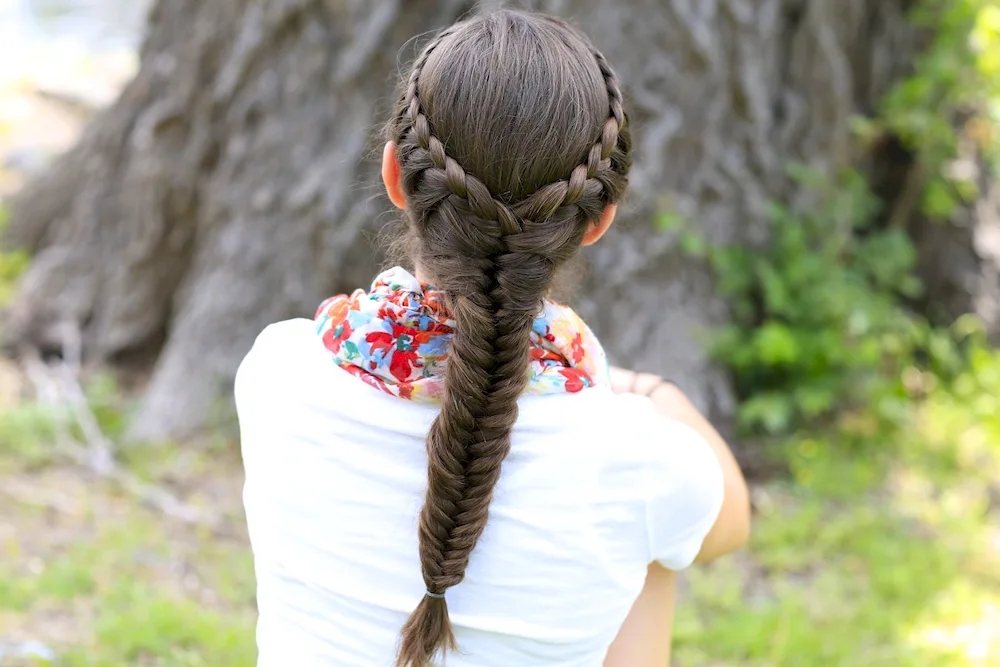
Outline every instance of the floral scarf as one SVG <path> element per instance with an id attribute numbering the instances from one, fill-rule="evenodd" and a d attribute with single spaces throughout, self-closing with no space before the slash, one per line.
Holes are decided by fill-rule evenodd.
<path id="1" fill-rule="evenodd" d="M 319 306 L 315 319 L 318 333 L 340 367 L 377 389 L 401 398 L 424 402 L 437 402 L 441 398 L 450 337 L 455 325 L 448 312 L 444 293 L 420 282 L 404 269 L 397 267 L 378 275 L 369 292 L 358 290 L 352 294 L 330 297 Z M 526 392 L 536 394 L 574 392 L 610 382 L 608 363 L 600 343 L 580 317 L 567 307 L 546 300 L 543 310 L 535 320 L 531 336 L 530 380 Z"/>

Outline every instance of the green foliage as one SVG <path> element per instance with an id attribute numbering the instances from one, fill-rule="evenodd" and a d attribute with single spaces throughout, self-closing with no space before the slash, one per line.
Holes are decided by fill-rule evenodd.
<path id="1" fill-rule="evenodd" d="M 748 430 L 780 434 L 844 408 L 871 405 L 879 419 L 892 419 L 904 397 L 898 374 L 909 361 L 928 330 L 900 306 L 901 300 L 917 296 L 921 287 L 912 272 L 916 253 L 901 230 L 875 228 L 872 223 L 879 208 L 858 172 L 847 171 L 832 185 L 805 169 L 795 166 L 790 173 L 803 187 L 811 190 L 819 204 L 810 210 L 798 211 L 773 204 L 769 221 L 770 242 L 764 249 L 739 246 L 709 248 L 706 254 L 717 276 L 719 289 L 732 305 L 732 321 L 715 334 L 711 350 L 713 356 L 731 370 L 742 401 L 740 420 Z"/>
<path id="2" fill-rule="evenodd" d="M 867 440 L 906 419 L 911 391 L 903 380 L 904 370 L 921 368 L 946 379 L 964 369 L 954 331 L 935 329 L 905 306 L 922 288 L 913 273 L 915 252 L 904 230 L 888 224 L 859 172 L 845 171 L 834 178 L 792 165 L 791 177 L 812 195 L 807 209 L 773 204 L 769 218 L 770 243 L 764 248 L 711 247 L 675 214 L 661 217 L 661 227 L 677 234 L 681 251 L 708 259 L 732 308 L 732 322 L 714 335 L 711 350 L 716 359 L 731 370 L 742 402 L 740 423 L 750 433 L 788 434 L 803 426 L 825 424 L 850 414 L 848 433 Z M 855 119 L 855 133 L 862 141 L 872 141 L 888 135 L 899 137 L 915 156 L 923 178 L 917 183 L 925 215 L 946 219 L 957 206 L 976 197 L 975 169 L 956 168 L 961 142 L 976 144 L 973 153 L 1000 167 L 1000 7 L 998 0 L 922 0 L 912 17 L 934 37 L 917 61 L 915 70 L 884 98 L 876 118 Z"/>
<path id="3" fill-rule="evenodd" d="M 923 171 L 922 206 L 925 214 L 936 219 L 948 219 L 957 205 L 973 201 L 978 192 L 973 171 L 952 168 L 962 138 L 968 138 L 995 168 L 1000 165 L 1000 138 L 998 132 L 1000 89 L 1000 4 L 995 0 L 922 0 L 911 19 L 934 35 L 932 42 L 916 61 L 914 74 L 898 84 L 883 100 L 878 118 L 859 121 L 860 136 L 872 138 L 886 132 L 899 136 L 914 153 Z"/>
<path id="4" fill-rule="evenodd" d="M 996 545 L 998 480 L 1000 476 L 1000 353 L 989 346 L 979 320 L 966 315 L 947 328 L 933 327 L 905 305 L 921 289 L 912 272 L 915 253 L 903 233 L 882 219 L 859 175 L 849 171 L 833 181 L 797 168 L 792 174 L 817 204 L 804 211 L 776 205 L 770 215 L 770 245 L 752 250 L 706 247 L 696 232 L 672 220 L 681 247 L 710 262 L 733 309 L 733 325 L 715 333 L 713 352 L 732 371 L 743 400 L 742 425 L 752 432 L 779 435 L 792 478 L 757 487 L 751 548 L 740 564 L 725 560 L 690 575 L 687 603 L 679 608 L 675 636 L 678 662 L 721 666 L 984 666 L 1000 664 L 1000 550 Z M 972 176 L 952 164 L 971 138 L 977 156 L 998 164 L 997 129 L 1000 89 L 1000 2 L 981 0 L 923 0 L 915 19 L 934 24 L 936 37 L 914 72 L 885 99 L 879 118 L 857 120 L 855 130 L 863 141 L 898 135 L 914 153 L 924 177 L 917 185 L 925 214 L 942 219 L 977 195 Z"/>
<path id="5" fill-rule="evenodd" d="M 254 623 L 254 580 L 251 554 L 245 542 L 216 536 L 206 545 L 206 538 L 180 530 L 159 514 L 137 506 L 133 499 L 117 497 L 113 487 L 88 480 L 86 497 L 93 510 L 77 515 L 60 515 L 54 523 L 52 510 L 25 506 L 14 506 L 15 538 L 0 543 L 0 628 L 13 620 L 16 627 L 32 627 L 34 635 L 57 650 L 59 665 L 87 667 L 149 664 L 197 667 L 220 665 L 249 666 L 255 664 Z M 60 482 L 66 478 L 57 474 L 49 485 L 42 474 L 34 485 L 42 498 L 63 494 Z M 61 623 L 50 630 L 51 619 L 58 617 Z M 10 507 L 0 496 L 0 510 Z M 73 541 L 67 542 L 67 530 L 72 530 Z M 227 500 L 238 502 L 238 492 Z M 75 628 L 66 634 L 68 623 Z"/>

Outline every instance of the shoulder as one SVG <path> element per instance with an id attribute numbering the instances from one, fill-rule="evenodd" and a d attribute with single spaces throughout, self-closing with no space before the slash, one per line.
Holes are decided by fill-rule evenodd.
<path id="1" fill-rule="evenodd" d="M 333 354 L 326 347 L 313 320 L 294 319 L 271 324 L 261 332 L 238 368 L 234 384 L 234 395 L 238 419 L 252 431 L 254 426 L 266 421 L 272 424 L 284 424 L 283 428 L 314 426 L 321 420 L 328 422 L 323 428 L 330 428 L 329 420 L 346 420 L 383 429 L 392 428 L 409 433 L 414 428 L 428 429 L 436 411 L 426 404 L 403 400 L 374 388 L 339 367 Z M 387 424 L 386 414 L 394 415 L 391 425 Z"/>
<path id="2" fill-rule="evenodd" d="M 691 564 L 720 511 L 724 493 L 722 470 L 717 457 L 703 437 L 688 425 L 660 414 L 649 399 L 627 395 L 620 404 L 629 421 L 627 435 L 633 455 L 640 463 L 640 478 L 636 489 L 645 508 L 651 560 L 656 560 L 670 569 L 679 570 Z"/>
<path id="3" fill-rule="evenodd" d="M 322 350 L 322 344 L 313 321 L 301 318 L 283 321 L 269 325 L 258 335 L 253 345 L 240 364 L 237 371 L 234 386 L 237 407 L 262 391 L 273 393 L 275 389 L 287 384 L 290 377 L 294 376 L 297 368 L 303 367 L 303 362 L 316 357 Z"/>
<path id="4" fill-rule="evenodd" d="M 314 321 L 302 318 L 296 318 L 270 324 L 258 335 L 247 358 L 279 353 L 286 353 L 292 350 L 299 349 L 302 344 L 315 343 L 320 341 L 317 331 L 317 326 Z"/>

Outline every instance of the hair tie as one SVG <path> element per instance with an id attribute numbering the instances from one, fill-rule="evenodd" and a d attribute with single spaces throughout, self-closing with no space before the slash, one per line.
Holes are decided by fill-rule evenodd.
<path id="1" fill-rule="evenodd" d="M 425 596 L 430 598 L 437 599 L 441 599 L 441 600 L 445 599 L 445 593 L 434 593 L 428 590 L 425 592 Z"/>

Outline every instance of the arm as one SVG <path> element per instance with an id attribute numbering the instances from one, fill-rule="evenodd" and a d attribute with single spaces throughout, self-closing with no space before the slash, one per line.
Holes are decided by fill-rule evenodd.
<path id="1" fill-rule="evenodd" d="M 649 566 L 644 587 L 619 631 L 606 656 L 604 667 L 665 667 L 669 665 L 675 602 L 676 574 L 654 563 Z"/>
<path id="2" fill-rule="evenodd" d="M 718 518 L 704 541 L 695 562 L 708 562 L 744 546 L 749 538 L 750 524 L 750 503 L 747 485 L 734 456 L 721 436 L 691 403 L 679 388 L 657 376 L 615 369 L 612 374 L 614 389 L 619 392 L 632 392 L 650 396 L 660 414 L 684 424 L 695 430 L 711 447 L 722 469 L 724 484 L 724 499 Z"/>

